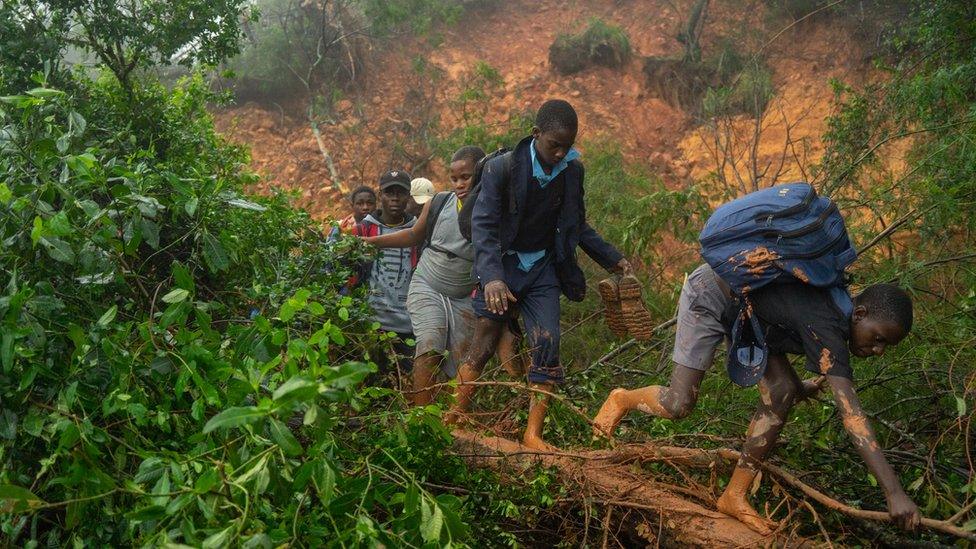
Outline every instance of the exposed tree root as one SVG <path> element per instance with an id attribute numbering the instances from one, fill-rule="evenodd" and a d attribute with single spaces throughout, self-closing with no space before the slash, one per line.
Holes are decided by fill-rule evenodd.
<path id="1" fill-rule="evenodd" d="M 669 487 L 630 469 L 628 464 L 656 461 L 684 467 L 716 469 L 738 460 L 739 452 L 725 448 L 710 450 L 642 444 L 622 445 L 610 450 L 543 453 L 535 452 L 513 441 L 496 437 L 484 437 L 469 432 L 455 431 L 455 446 L 458 453 L 476 465 L 503 470 L 519 470 L 538 464 L 557 468 L 563 480 L 573 482 L 606 505 L 649 511 L 658 518 L 661 526 L 658 536 L 670 544 L 705 546 L 744 547 L 776 545 L 804 545 L 812 542 L 796 535 L 794 527 L 784 522 L 772 537 L 763 537 L 749 529 L 739 521 L 683 497 L 679 493 L 694 496 L 694 492 L 685 488 Z M 827 508 L 859 520 L 886 522 L 890 520 L 888 513 L 853 508 L 799 480 L 795 475 L 775 465 L 763 464 L 764 470 Z M 976 533 L 967 531 L 949 521 L 922 518 L 922 527 L 970 541 L 976 541 Z M 707 499 L 708 495 L 699 495 L 696 499 Z"/>

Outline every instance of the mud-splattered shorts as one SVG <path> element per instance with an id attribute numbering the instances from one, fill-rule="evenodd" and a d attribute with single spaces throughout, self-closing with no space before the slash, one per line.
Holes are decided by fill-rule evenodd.
<path id="1" fill-rule="evenodd" d="M 415 336 L 415 356 L 419 357 L 432 351 L 441 352 L 447 351 L 447 355 L 441 363 L 441 369 L 449 378 L 456 377 L 457 365 L 466 351 L 471 338 L 475 318 L 470 297 L 452 298 L 433 289 L 422 277 L 414 276 L 410 285 L 406 302 Z"/>
<path id="2" fill-rule="evenodd" d="M 564 371 L 559 358 L 560 326 L 560 288 L 554 265 L 548 253 L 544 258 L 536 262 L 528 273 L 518 268 L 518 260 L 515 255 L 504 255 L 502 259 L 506 284 L 517 299 L 517 308 L 524 321 L 526 341 L 533 354 L 527 380 L 533 383 L 561 383 L 564 379 Z M 479 285 L 472 300 L 472 305 L 477 316 L 505 323 L 515 314 L 516 308 L 510 307 L 505 315 L 497 315 L 487 310 L 484 299 L 483 288 Z"/>
<path id="3" fill-rule="evenodd" d="M 687 276 L 679 298 L 675 342 L 672 358 L 675 363 L 697 370 L 708 370 L 712 365 L 716 348 L 728 335 L 728 330 L 736 313 L 730 297 L 720 285 L 717 276 L 708 265 L 704 263 Z"/>

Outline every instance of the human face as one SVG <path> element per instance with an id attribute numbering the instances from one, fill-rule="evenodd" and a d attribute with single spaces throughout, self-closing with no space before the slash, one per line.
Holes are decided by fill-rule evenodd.
<path id="1" fill-rule="evenodd" d="M 467 196 L 473 185 L 473 181 L 475 174 L 475 163 L 470 159 L 464 159 L 455 161 L 450 164 L 450 181 L 453 189 L 459 200 L 463 201 Z"/>
<path id="2" fill-rule="evenodd" d="M 385 216 L 387 216 L 392 219 L 399 219 L 403 217 L 407 203 L 410 198 L 409 191 L 398 185 L 392 185 L 382 190 L 380 194 L 380 200 L 381 208 Z"/>
<path id="3" fill-rule="evenodd" d="M 577 132 L 574 130 L 560 129 L 544 132 L 537 127 L 533 127 L 532 134 L 536 141 L 536 152 L 542 163 L 548 166 L 553 166 L 561 161 L 566 155 L 575 143 Z"/>
<path id="4" fill-rule="evenodd" d="M 352 202 L 353 214 L 357 222 L 363 221 L 364 217 L 376 209 L 376 198 L 373 194 L 365 192 L 361 192 L 354 196 Z"/>
<path id="5" fill-rule="evenodd" d="M 888 346 L 893 346 L 900 342 L 908 334 L 895 322 L 881 320 L 871 317 L 864 306 L 857 306 L 854 311 L 851 321 L 851 333 L 849 345 L 851 352 L 856 356 L 864 358 L 872 356 L 882 356 Z"/>

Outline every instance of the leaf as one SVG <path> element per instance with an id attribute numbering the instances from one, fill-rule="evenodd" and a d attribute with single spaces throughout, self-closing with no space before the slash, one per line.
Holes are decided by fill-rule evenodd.
<path id="1" fill-rule="evenodd" d="M 144 522 L 159 519 L 166 516 L 166 507 L 159 505 L 152 505 L 126 513 L 125 517 L 134 523 Z"/>
<path id="2" fill-rule="evenodd" d="M 28 490 L 18 486 L 6 484 L 0 484 L 0 513 L 10 510 L 15 511 L 25 510 L 31 506 L 45 503 L 40 498 Z"/>
<path id="3" fill-rule="evenodd" d="M 5 183 L 0 183 L 0 204 L 7 205 L 13 198 L 12 192 Z"/>
<path id="4" fill-rule="evenodd" d="M 65 92 L 58 90 L 47 88 L 39 87 L 31 90 L 27 92 L 28 95 L 44 99 L 52 98 L 60 96 L 65 95 Z"/>
<path id="5" fill-rule="evenodd" d="M 964 398 L 959 396 L 954 397 L 956 400 L 957 416 L 961 418 L 965 416 L 967 412 L 967 404 Z"/>
<path id="6" fill-rule="evenodd" d="M 35 247 L 40 240 L 43 235 L 43 219 L 39 216 L 35 216 L 33 222 L 32 229 L 30 234 L 33 246 L 34 245 Z"/>
<path id="7" fill-rule="evenodd" d="M 270 430 L 274 441 L 286 454 L 292 457 L 301 456 L 304 450 L 287 425 L 276 419 L 272 419 L 270 423 Z"/>
<path id="8" fill-rule="evenodd" d="M 203 247 L 202 247 L 204 258 L 211 270 L 215 272 L 225 270 L 229 267 L 230 261 L 228 256 L 223 246 L 218 238 L 208 232 L 204 231 L 202 236 L 203 240 Z"/>
<path id="9" fill-rule="evenodd" d="M 232 525 L 216 533 L 211 535 L 204 540 L 201 545 L 202 549 L 218 549 L 228 545 L 233 533 L 235 526 Z"/>
<path id="10" fill-rule="evenodd" d="M 58 238 L 41 238 L 40 241 L 44 246 L 49 256 L 54 260 L 65 263 L 73 263 L 75 260 L 75 254 L 68 243 Z"/>
<path id="11" fill-rule="evenodd" d="M 273 394 L 273 398 L 275 402 L 282 403 L 298 399 L 305 400 L 317 394 L 318 390 L 318 382 L 302 376 L 296 376 L 291 378 L 276 389 Z"/>
<path id="12" fill-rule="evenodd" d="M 67 236 L 73 233 L 73 228 L 69 220 L 66 212 L 62 210 L 50 218 L 47 223 L 47 227 L 50 233 L 60 237 Z"/>
<path id="13" fill-rule="evenodd" d="M 268 455 L 265 455 L 258 460 L 252 467 L 242 474 L 233 479 L 235 483 L 242 484 L 246 483 L 252 478 L 260 473 L 267 465 L 268 459 Z"/>
<path id="14" fill-rule="evenodd" d="M 199 201 L 198 197 L 190 197 L 184 204 L 184 209 L 187 214 L 192 217 L 195 213 L 197 209 Z"/>
<path id="15" fill-rule="evenodd" d="M 421 529 L 422 536 L 425 541 L 432 542 L 439 540 L 444 520 L 444 516 L 440 506 L 435 503 L 432 503 L 433 513 L 428 520 L 422 522 Z"/>
<path id="16" fill-rule="evenodd" d="M 2 366 L 4 373 L 8 373 L 13 365 L 14 344 L 15 338 L 13 333 L 9 331 L 5 331 L 0 339 L 0 364 Z"/>
<path id="17" fill-rule="evenodd" d="M 70 126 L 74 129 L 76 135 L 82 134 L 85 130 L 87 125 L 86 121 L 83 116 L 73 110 L 69 115 Z"/>
<path id="18" fill-rule="evenodd" d="M 235 199 L 226 200 L 226 204 L 233 206 L 244 209 L 255 211 L 267 211 L 267 208 L 261 205 L 244 199 L 238 198 L 233 198 Z"/>
<path id="19" fill-rule="evenodd" d="M 967 522 L 962 525 L 962 529 L 972 532 L 976 532 L 976 519 L 974 519 Z"/>
<path id="20" fill-rule="evenodd" d="M 189 270 L 181 264 L 177 262 L 173 262 L 172 274 L 177 287 L 193 292 L 194 288 L 194 282 Z"/>
<path id="21" fill-rule="evenodd" d="M 162 297 L 162 301 L 166 303 L 175 303 L 184 301 L 189 295 L 189 291 L 185 289 L 181 288 L 177 288 L 172 290 Z"/>
<path id="22" fill-rule="evenodd" d="M 335 472 L 326 460 L 320 459 L 315 462 L 312 474 L 312 479 L 318 495 L 323 505 L 327 505 L 333 497 L 336 477 Z"/>
<path id="23" fill-rule="evenodd" d="M 99 319 L 96 324 L 101 327 L 106 327 L 115 319 L 117 312 L 117 305 L 112 305 Z"/>
<path id="24" fill-rule="evenodd" d="M 204 434 L 210 433 L 216 429 L 223 429 L 236 427 L 256 422 L 267 415 L 268 412 L 253 406 L 247 406 L 243 407 L 235 407 L 229 408 L 211 418 L 204 427 Z"/>
<path id="25" fill-rule="evenodd" d="M 14 440 L 16 437 L 18 421 L 17 415 L 12 411 L 4 409 L 0 415 L 0 437 L 9 440 Z"/>

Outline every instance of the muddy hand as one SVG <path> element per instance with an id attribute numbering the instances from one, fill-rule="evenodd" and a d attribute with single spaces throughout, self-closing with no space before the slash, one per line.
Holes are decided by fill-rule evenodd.
<path id="1" fill-rule="evenodd" d="M 487 284 L 484 289 L 484 299 L 488 310 L 492 313 L 498 315 L 502 315 L 507 311 L 510 302 L 514 304 L 517 300 L 504 282 L 500 280 L 495 280 Z"/>
<path id="2" fill-rule="evenodd" d="M 632 265 L 626 258 L 622 258 L 617 264 L 614 269 L 617 274 L 626 275 L 633 274 L 633 269 Z"/>
<path id="3" fill-rule="evenodd" d="M 911 500 L 904 491 L 891 496 L 888 503 L 889 513 L 895 525 L 904 530 L 909 531 L 914 531 L 920 523 L 921 518 L 918 507 Z"/>

